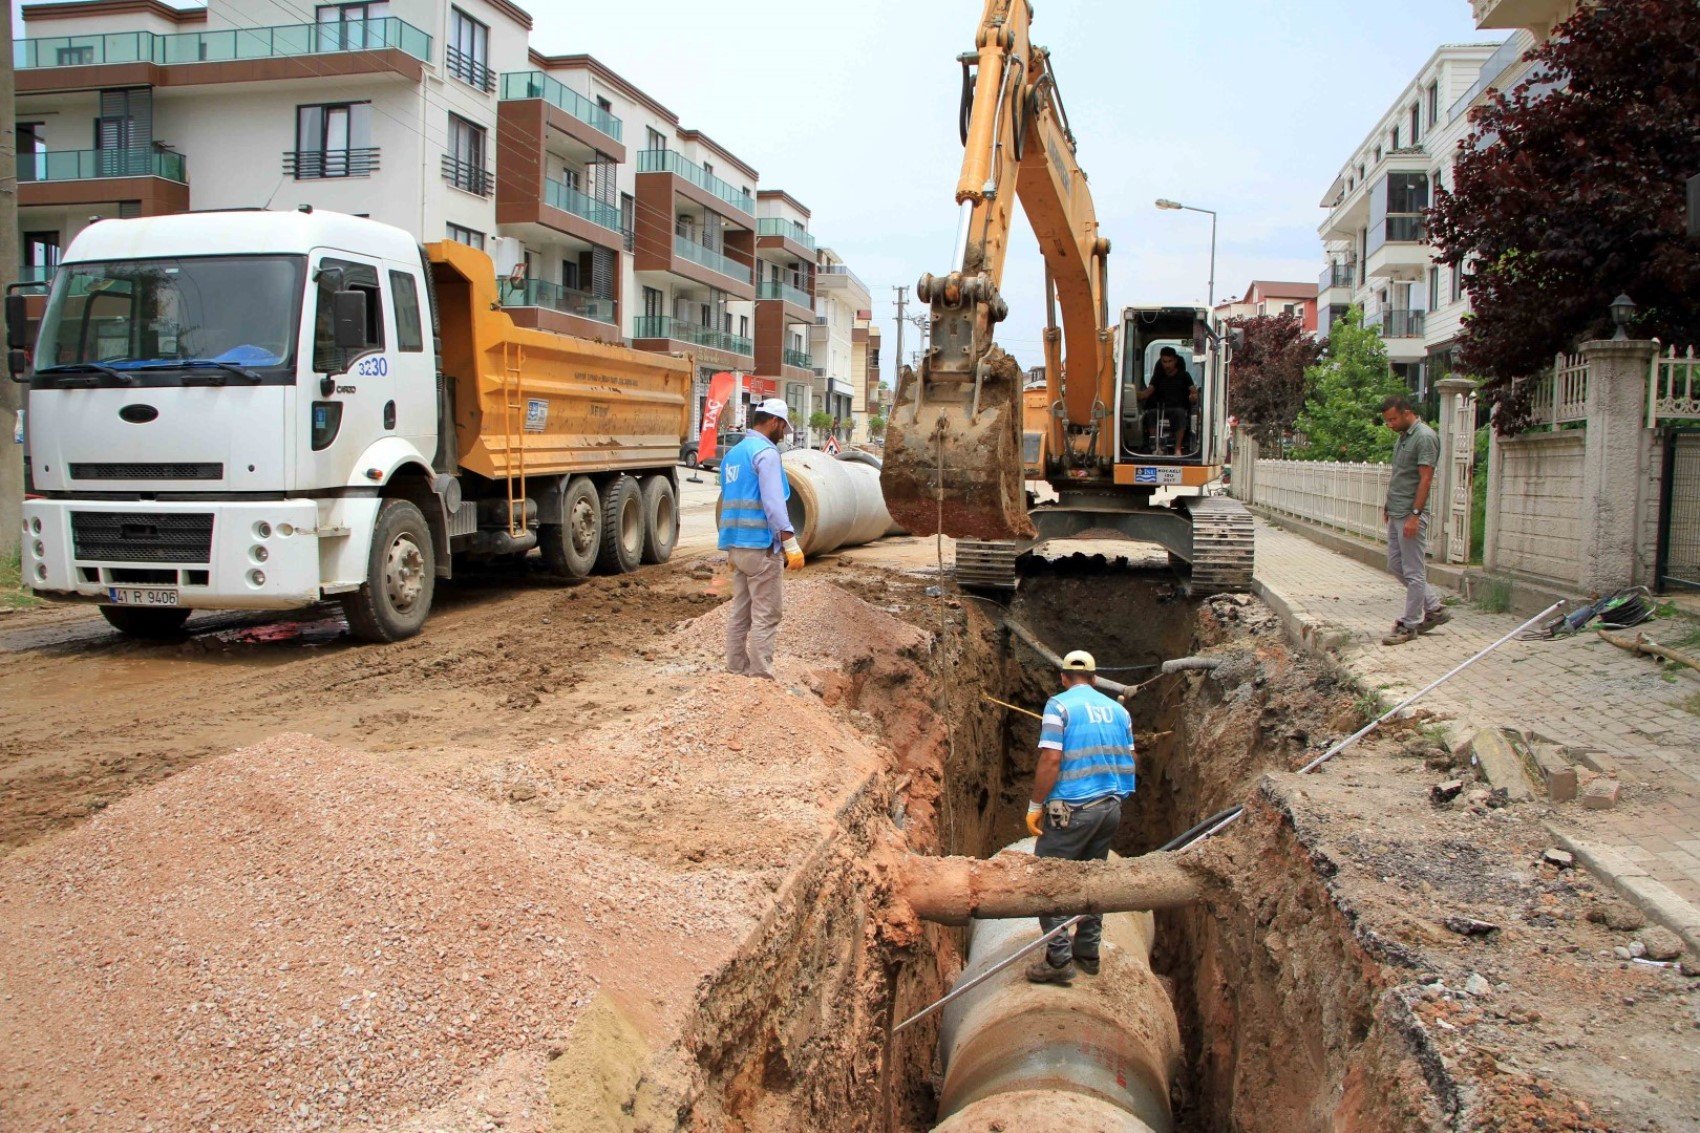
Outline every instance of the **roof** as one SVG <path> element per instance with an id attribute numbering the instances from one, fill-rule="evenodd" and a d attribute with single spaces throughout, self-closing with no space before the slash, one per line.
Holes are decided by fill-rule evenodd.
<path id="1" fill-rule="evenodd" d="M 1244 301 L 1250 301 L 1254 293 L 1264 298 L 1292 298 L 1315 299 L 1319 293 L 1318 283 L 1312 282 L 1267 281 L 1254 280 L 1248 289 Z"/>
<path id="2" fill-rule="evenodd" d="M 711 138 L 699 130 L 681 128 L 678 132 L 681 139 L 701 145 L 713 152 L 753 180 L 759 179 L 759 173 Z"/>
<path id="3" fill-rule="evenodd" d="M 178 8 L 156 0 L 75 0 L 68 2 L 27 4 L 22 7 L 23 20 L 27 23 L 55 20 L 131 15 L 153 15 L 177 24 L 205 23 L 207 19 L 207 7 Z"/>
<path id="4" fill-rule="evenodd" d="M 631 100 L 644 106 L 676 127 L 679 120 L 677 115 L 648 94 L 591 55 L 579 54 L 548 56 L 533 48 L 529 50 L 529 62 L 544 71 L 581 69 L 589 71 L 592 75 Z"/>
<path id="5" fill-rule="evenodd" d="M 786 202 L 794 209 L 805 217 L 812 217 L 811 211 L 794 197 L 784 190 L 780 189 L 758 189 L 756 195 L 758 200 L 780 200 Z"/>
<path id="6" fill-rule="evenodd" d="M 82 230 L 69 247 L 64 262 L 70 262 L 228 254 L 303 254 L 320 247 L 340 248 L 403 262 L 418 262 L 418 245 L 411 234 L 385 223 L 325 210 L 303 211 L 233 210 L 184 213 L 144 218 L 103 220 Z"/>

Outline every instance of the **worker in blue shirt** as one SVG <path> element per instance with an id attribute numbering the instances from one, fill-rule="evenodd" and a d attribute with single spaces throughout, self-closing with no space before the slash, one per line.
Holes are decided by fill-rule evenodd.
<path id="1" fill-rule="evenodd" d="M 1122 801 L 1135 791 L 1134 739 L 1130 714 L 1120 703 L 1095 690 L 1095 659 L 1086 651 L 1073 651 L 1063 658 L 1061 677 L 1065 690 L 1047 701 L 1042 717 L 1035 782 L 1027 813 L 1027 827 L 1036 837 L 1034 856 L 1080 861 L 1106 859 L 1120 820 Z M 1103 918 L 1092 914 L 1077 924 L 1071 941 L 1067 932 L 1050 939 L 1046 953 L 1026 970 L 1029 982 L 1070 984 L 1078 971 L 1097 975 Z M 1045 932 L 1049 932 L 1069 918 L 1059 916 L 1039 918 Z"/>
<path id="2" fill-rule="evenodd" d="M 769 398 L 752 409 L 745 438 L 724 455 L 720 470 L 721 492 L 718 546 L 727 553 L 733 571 L 732 606 L 727 631 L 727 668 L 730 673 L 773 679 L 772 662 L 782 610 L 782 569 L 801 569 L 805 561 L 786 506 L 791 491 L 777 445 L 789 429 L 788 408 L 784 400 Z"/>

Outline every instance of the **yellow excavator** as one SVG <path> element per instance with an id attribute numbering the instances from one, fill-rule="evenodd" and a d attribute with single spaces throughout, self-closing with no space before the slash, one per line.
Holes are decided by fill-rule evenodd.
<path id="1" fill-rule="evenodd" d="M 987 0 L 974 51 L 963 54 L 960 132 L 966 150 L 956 194 L 960 213 L 951 272 L 920 277 L 915 293 L 930 309 L 930 339 L 918 371 L 903 369 L 887 433 L 881 486 L 894 519 L 913 534 L 946 533 L 957 540 L 958 581 L 971 586 L 1013 588 L 1016 557 L 1050 539 L 1105 531 L 1160 545 L 1190 569 L 1190 590 L 1202 594 L 1250 588 L 1253 550 L 1251 517 L 1237 501 L 1206 491 L 1220 475 L 1226 451 L 1224 345 L 1210 325 L 1210 311 L 1194 306 L 1129 307 L 1120 316 L 1120 364 L 1107 295 L 1109 241 L 1103 237 L 1047 50 L 1030 43 L 1030 0 Z M 999 290 L 1017 200 L 1036 234 L 1045 264 L 1044 384 L 1030 389 L 1018 364 L 994 344 L 994 329 L 1009 310 Z M 1028 481 L 1046 482 L 1057 498 L 1040 504 Z M 1171 502 L 1155 507 L 1154 494 L 1167 488 Z"/>

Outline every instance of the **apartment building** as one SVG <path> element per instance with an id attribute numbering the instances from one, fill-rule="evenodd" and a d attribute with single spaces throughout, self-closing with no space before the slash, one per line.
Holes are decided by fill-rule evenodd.
<path id="1" fill-rule="evenodd" d="M 872 320 L 870 290 L 831 248 L 822 247 L 817 250 L 815 319 L 810 339 L 814 364 L 816 409 L 833 417 L 840 440 L 859 442 L 867 440 L 866 371 L 866 331 Z M 856 338 L 858 327 L 864 332 L 860 341 Z"/>
<path id="2" fill-rule="evenodd" d="M 815 249 L 807 209 L 784 193 L 762 191 L 756 169 L 592 56 L 542 54 L 530 45 L 531 16 L 507 0 L 378 0 L 309 4 L 302 0 L 215 0 L 201 8 L 177 9 L 155 0 L 76 0 L 24 7 L 26 37 L 15 45 L 23 277 L 47 279 L 66 244 L 92 220 L 203 209 L 315 206 L 371 216 L 430 240 L 458 239 L 492 254 L 504 305 L 520 324 L 697 358 L 699 406 L 714 371 L 741 370 L 750 396 L 796 396 L 806 417 L 818 382 L 811 351 Z"/>
<path id="3" fill-rule="evenodd" d="M 1241 299 L 1229 299 L 1217 305 L 1214 311 L 1218 325 L 1230 318 L 1262 317 L 1283 314 L 1293 314 L 1299 317 L 1305 332 L 1315 334 L 1317 327 L 1317 303 L 1318 285 L 1304 282 L 1253 280 Z"/>
<path id="4" fill-rule="evenodd" d="M 1318 286 L 1318 322 L 1322 333 L 1352 305 L 1363 307 L 1365 323 L 1381 333 L 1393 368 L 1416 394 L 1426 394 L 1435 379 L 1445 376 L 1466 306 L 1460 273 L 1435 263 L 1424 217 L 1435 187 L 1450 183 L 1452 162 L 1458 141 L 1468 133 L 1467 115 L 1453 112 L 1457 103 L 1469 93 L 1498 44 L 1442 45 L 1425 63 L 1342 167 L 1320 203 L 1329 213 L 1319 228 L 1327 261 Z"/>
<path id="5" fill-rule="evenodd" d="M 870 319 L 867 329 L 866 346 L 866 360 L 864 401 L 869 417 L 889 417 L 889 410 L 882 384 L 881 366 L 882 348 L 882 332 L 879 326 Z"/>

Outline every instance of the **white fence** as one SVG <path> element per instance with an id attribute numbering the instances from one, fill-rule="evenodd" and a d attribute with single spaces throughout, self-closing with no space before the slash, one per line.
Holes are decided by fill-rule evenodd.
<path id="1" fill-rule="evenodd" d="M 1690 419 L 1700 419 L 1700 357 L 1692 346 L 1682 353 L 1673 345 L 1664 354 L 1655 354 L 1649 367 L 1647 428 L 1656 428 L 1664 421 Z"/>
<path id="2" fill-rule="evenodd" d="M 1315 524 L 1375 540 L 1386 535 L 1381 513 L 1391 475 L 1391 465 L 1281 460 L 1257 460 L 1255 470 L 1255 499 L 1248 501 L 1268 510 L 1307 520 Z"/>
<path id="3" fill-rule="evenodd" d="M 1588 367 L 1582 356 L 1559 353 L 1555 358 L 1551 373 L 1531 379 L 1535 384 L 1530 400 L 1531 406 L 1530 416 L 1532 425 L 1555 429 L 1560 425 L 1586 420 L 1587 404 Z"/>

